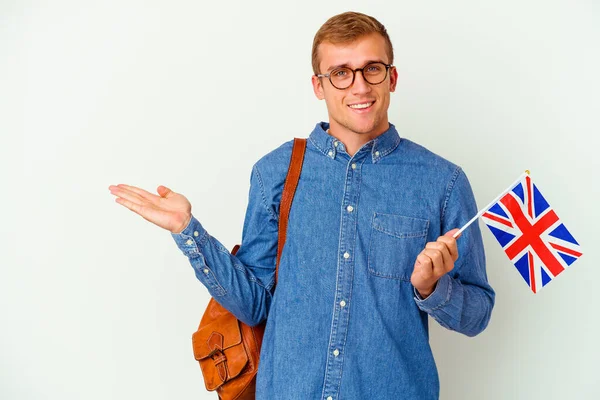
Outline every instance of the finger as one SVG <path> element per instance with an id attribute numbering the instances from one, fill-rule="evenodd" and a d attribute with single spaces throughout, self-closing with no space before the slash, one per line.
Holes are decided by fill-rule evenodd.
<path id="1" fill-rule="evenodd" d="M 434 250 L 439 252 L 442 256 L 443 260 L 442 261 L 444 270 L 447 272 L 452 269 L 454 261 L 450 251 L 445 242 L 437 241 L 439 242 L 431 242 L 426 245 L 426 249 Z"/>
<path id="2" fill-rule="evenodd" d="M 433 278 L 433 264 L 431 258 L 426 255 L 422 251 L 417 257 L 415 265 L 415 270 L 414 272 L 419 274 L 419 275 L 423 280 L 427 281 Z"/>
<path id="3" fill-rule="evenodd" d="M 437 242 L 442 243 L 445 245 L 453 261 L 457 260 L 459 255 L 458 252 L 457 244 L 456 239 L 455 239 L 450 236 L 444 235 L 445 236 L 440 236 L 437 240 Z"/>
<path id="4" fill-rule="evenodd" d="M 127 189 L 121 188 L 113 188 L 112 190 L 111 188 L 111 193 L 117 196 L 139 205 L 143 205 L 145 201 L 145 200 L 135 193 Z"/>
<path id="5" fill-rule="evenodd" d="M 117 197 L 115 201 L 120 204 L 134 212 L 140 215 L 141 215 L 142 209 L 144 208 L 140 205 L 132 202 L 126 199 Z"/>
<path id="6" fill-rule="evenodd" d="M 154 204 L 155 203 L 160 199 L 160 197 L 149 192 L 143 189 L 133 186 L 125 185 L 120 183 L 119 187 L 127 189 L 135 193 L 140 196 L 140 197 L 150 201 Z"/>
<path id="7" fill-rule="evenodd" d="M 444 236 L 453 237 L 454 234 L 460 230 L 459 228 L 455 228 L 445 233 Z M 461 233 L 462 234 L 457 237 L 459 237 L 463 234 Z"/>
<path id="8" fill-rule="evenodd" d="M 459 232 L 457 228 L 447 231 L 443 236 L 438 237 L 437 241 L 445 243 L 454 261 L 458 260 L 458 246 L 456 242 L 457 238 L 453 238 L 452 236 L 455 232 Z"/>
<path id="9" fill-rule="evenodd" d="M 439 278 L 447 272 L 447 268 L 444 257 L 443 252 L 437 249 L 427 248 L 423 250 L 423 254 L 429 257 L 432 261 L 432 268 L 434 278 Z M 452 261 L 451 260 L 448 253 L 448 260 Z"/>
<path id="10" fill-rule="evenodd" d="M 162 185 L 160 185 L 157 189 L 158 194 L 159 192 L 160 197 L 167 198 L 171 197 L 172 193 L 173 194 L 175 193 L 170 189 L 169 188 Z"/>

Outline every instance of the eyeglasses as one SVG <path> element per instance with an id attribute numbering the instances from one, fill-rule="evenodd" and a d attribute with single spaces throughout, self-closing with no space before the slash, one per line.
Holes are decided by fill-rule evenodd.
<path id="1" fill-rule="evenodd" d="M 374 85 L 382 83 L 387 77 L 389 68 L 394 67 L 391 65 L 385 64 L 381 62 L 373 62 L 366 65 L 362 68 L 350 69 L 352 68 L 346 67 L 337 68 L 326 74 L 317 74 L 316 76 L 320 78 L 327 77 L 335 88 L 342 90 L 351 86 L 354 83 L 356 71 L 361 71 L 364 79 L 369 84 Z"/>

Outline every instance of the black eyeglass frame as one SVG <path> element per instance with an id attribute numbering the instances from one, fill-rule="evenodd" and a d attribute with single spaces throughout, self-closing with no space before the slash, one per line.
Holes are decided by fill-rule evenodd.
<path id="1" fill-rule="evenodd" d="M 389 69 L 395 67 L 391 64 L 386 64 L 382 62 L 376 61 L 378 62 L 371 62 L 365 65 L 361 68 L 352 69 L 348 67 L 337 68 L 326 74 L 316 74 L 315 76 L 319 78 L 324 78 L 324 77 L 328 78 L 330 82 L 333 87 L 339 90 L 344 90 L 352 86 L 355 80 L 357 71 L 360 71 L 362 75 L 364 80 L 371 85 L 376 85 L 380 84 L 385 81 L 388 75 Z M 352 75 L 352 80 L 348 86 L 341 88 L 337 86 L 332 82 L 330 74 L 340 69 L 346 69 L 352 71 L 353 77 Z M 366 78 L 364 73 L 364 69 L 374 64 L 380 64 L 385 66 L 386 72 L 382 80 L 376 83 L 372 83 Z"/>

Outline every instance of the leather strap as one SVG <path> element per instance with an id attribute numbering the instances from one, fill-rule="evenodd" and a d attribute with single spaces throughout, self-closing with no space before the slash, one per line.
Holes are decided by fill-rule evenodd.
<path id="1" fill-rule="evenodd" d="M 286 234 L 288 223 L 289 214 L 302 168 L 306 146 L 307 139 L 303 138 L 294 138 L 292 153 L 280 204 L 280 209 L 278 235 L 278 245 L 276 263 L 275 280 L 275 284 L 277 284 L 279 264 L 281 255 L 286 239 Z"/>

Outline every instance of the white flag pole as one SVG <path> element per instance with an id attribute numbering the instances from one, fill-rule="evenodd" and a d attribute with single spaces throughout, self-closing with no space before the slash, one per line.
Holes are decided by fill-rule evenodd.
<path id="1" fill-rule="evenodd" d="M 523 177 L 530 174 L 529 170 L 527 170 L 522 174 L 520 175 L 518 179 L 513 182 L 510 186 L 499 195 L 485 207 L 480 210 L 477 214 L 453 235 L 453 238 L 456 239 L 462 232 L 482 215 L 501 198 L 508 192 L 518 183 L 523 179 Z"/>

